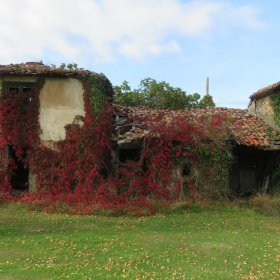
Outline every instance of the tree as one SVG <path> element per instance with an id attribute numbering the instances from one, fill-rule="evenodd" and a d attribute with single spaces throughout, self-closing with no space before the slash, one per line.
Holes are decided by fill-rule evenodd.
<path id="1" fill-rule="evenodd" d="M 121 85 L 120 86 L 116 86 L 114 87 L 115 97 L 114 95 L 115 102 L 121 105 L 126 106 L 144 106 L 144 94 L 139 91 L 140 90 L 132 90 L 127 81 L 123 81 Z"/>
<path id="2" fill-rule="evenodd" d="M 199 107 L 203 108 L 210 107 L 215 107 L 215 102 L 214 104 L 213 98 L 212 96 L 208 94 L 209 95 L 205 95 L 199 102 Z"/>
<path id="3" fill-rule="evenodd" d="M 154 79 L 150 78 L 146 78 L 141 81 L 138 89 L 133 89 L 133 91 L 126 80 L 119 86 L 114 86 L 115 94 L 115 102 L 122 105 L 127 106 L 143 106 L 152 108 L 165 109 L 169 108 L 172 109 L 179 109 L 194 108 L 199 107 L 199 102 L 200 96 L 197 92 L 192 95 L 189 95 L 179 87 L 173 87 L 168 83 L 164 81 L 159 82 Z"/>

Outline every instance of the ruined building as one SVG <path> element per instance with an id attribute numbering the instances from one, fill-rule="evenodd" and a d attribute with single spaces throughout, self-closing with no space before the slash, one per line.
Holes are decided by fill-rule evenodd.
<path id="1" fill-rule="evenodd" d="M 227 125 L 232 138 L 233 151 L 235 159 L 231 169 L 229 180 L 229 184 L 234 193 L 239 194 L 253 193 L 266 191 L 269 186 L 269 182 L 272 168 L 270 164 L 274 159 L 280 148 L 280 134 L 269 126 L 261 119 L 248 113 L 247 110 L 223 108 L 207 108 L 205 109 L 192 109 L 184 111 L 162 110 L 167 120 L 183 115 L 187 119 L 195 123 L 200 121 L 201 116 L 222 115 L 228 119 Z M 116 105 L 114 107 L 118 122 L 117 129 L 119 130 L 118 135 L 118 146 L 121 159 L 130 158 L 136 155 L 147 132 L 144 128 L 144 124 L 139 123 L 139 121 L 134 122 L 135 116 L 153 116 L 159 111 L 146 108 L 129 108 Z"/>
<path id="2" fill-rule="evenodd" d="M 280 129 L 279 123 L 280 105 L 280 82 L 276 83 L 261 89 L 254 93 L 250 97 L 250 102 L 248 108 L 248 113 L 260 118 L 266 123 L 270 126 L 278 130 Z"/>
<path id="3" fill-rule="evenodd" d="M 9 157 L 13 157 L 16 163 L 12 180 L 13 187 L 23 190 L 31 190 L 35 188 L 35 179 L 32 172 L 32 166 L 28 166 L 18 159 L 15 153 L 15 144 L 20 143 L 21 151 L 16 151 L 24 157 L 25 157 L 29 144 L 31 132 L 26 132 L 31 125 L 35 126 L 39 126 L 36 131 L 39 135 L 39 141 L 38 145 L 47 147 L 53 149 L 55 143 L 65 139 L 66 133 L 65 126 L 72 124 L 82 124 L 86 114 L 86 109 L 85 105 L 86 95 L 90 96 L 89 102 L 94 104 L 96 110 L 101 110 L 103 102 L 111 102 L 113 93 L 111 84 L 105 76 L 81 69 L 73 69 L 73 70 L 47 66 L 41 63 L 33 62 L 26 62 L 28 63 L 5 65 L 0 65 L 0 94 L 2 101 L 2 105 L 8 99 L 7 107 L 9 106 L 12 108 L 2 108 L 10 111 L 6 111 L 2 116 L 1 124 L 5 124 L 6 132 L 0 126 L 0 133 L 11 133 L 11 140 L 7 139 L 7 135 L 3 135 L 7 145 L 2 145 L 1 154 L 1 163 L 0 172 L 10 172 L 7 169 Z M 18 100 L 17 104 L 21 104 L 23 108 L 17 112 L 13 112 L 13 106 L 12 101 L 20 97 L 21 95 L 23 100 Z M 13 127 L 9 126 L 8 120 L 4 120 L 8 113 L 10 118 L 15 118 Z M 7 131 L 15 128 L 18 122 L 21 122 L 19 129 L 23 131 Z M 33 124 L 28 123 L 32 117 L 38 119 L 38 123 Z M 23 116 L 15 116 L 11 115 L 11 111 L 15 114 L 19 112 Z"/>
<path id="4" fill-rule="evenodd" d="M 0 65 L 0 94 L 2 101 L 8 96 L 16 98 L 22 95 L 25 109 L 21 111 L 23 123 L 26 117 L 37 106 L 36 112 L 38 119 L 39 145 L 55 150 L 55 143 L 64 140 L 66 136 L 66 126 L 71 124 L 82 125 L 86 116 L 87 105 L 85 101 L 90 95 L 89 104 L 97 112 L 101 109 L 104 103 L 112 103 L 113 91 L 109 80 L 104 76 L 89 71 L 76 69 L 72 70 L 46 66 L 41 63 L 30 62 L 22 64 Z M 228 125 L 234 148 L 235 161 L 231 169 L 229 180 L 231 189 L 237 194 L 252 192 L 266 191 L 269 187 L 272 170 L 270 164 L 280 151 L 280 136 L 278 132 L 277 120 L 275 110 L 280 89 L 280 82 L 254 93 L 250 98 L 251 102 L 247 110 L 221 108 L 193 109 L 184 111 L 162 110 L 166 120 L 183 116 L 194 123 L 198 122 L 201 116 L 210 116 L 214 114 L 221 114 L 229 120 Z M 146 119 L 150 116 L 157 114 L 159 110 L 144 108 L 131 108 L 113 105 L 112 125 L 113 131 L 111 138 L 114 149 L 113 160 L 115 167 L 122 161 L 137 159 L 145 137 L 149 132 L 139 120 L 139 116 L 144 115 Z M 29 146 L 21 139 L 13 139 L 9 142 L 6 136 L 2 139 L 0 150 L 1 156 L 0 176 L 5 177 L 12 167 L 14 171 L 10 179 L 14 188 L 22 190 L 31 190 L 36 188 L 36 179 L 33 173 L 33 168 L 17 158 L 17 153 L 24 157 Z M 29 132 L 19 131 L 17 138 L 32 139 Z M 21 147 L 22 151 L 15 151 L 15 143 L 23 141 Z M 14 159 L 16 166 L 9 167 L 8 162 L 9 157 Z M 0 133 L 3 137 L 4 130 L 10 127 L 6 122 L 6 128 L 0 127 Z M 0 122 L 5 125 L 5 118 Z"/>

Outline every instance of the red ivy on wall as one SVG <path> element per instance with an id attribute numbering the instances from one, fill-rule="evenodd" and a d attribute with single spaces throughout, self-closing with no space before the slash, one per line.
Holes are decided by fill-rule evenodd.
<path id="1" fill-rule="evenodd" d="M 139 161 L 129 161 L 120 165 L 118 173 L 111 164 L 112 110 L 111 103 L 105 101 L 103 108 L 98 114 L 93 111 L 90 100 L 91 89 L 90 84 L 84 82 L 85 117 L 83 121 L 83 125 L 71 124 L 66 127 L 66 139 L 55 144 L 55 149 L 50 149 L 41 144 L 39 137 L 40 130 L 38 118 L 39 112 L 39 87 L 31 93 L 21 95 L 12 93 L 4 95 L 0 103 L 0 151 L 1 155 L 0 168 L 0 181 L 2 193 L 11 190 L 11 178 L 15 163 L 7 155 L 7 146 L 12 145 L 17 158 L 30 168 L 35 176 L 37 192 L 25 195 L 21 200 L 26 201 L 39 201 L 44 208 L 49 211 L 59 204 L 67 205 L 68 212 L 90 214 L 98 207 L 140 213 L 143 209 L 154 212 L 152 201 L 157 200 L 168 203 L 176 200 L 182 196 L 184 186 L 182 181 L 173 171 L 183 163 L 188 164 L 199 160 L 197 148 L 205 147 L 205 140 L 213 138 L 221 140 L 212 142 L 210 146 L 214 144 L 210 151 L 214 151 L 216 147 L 224 145 L 227 132 L 223 124 L 225 120 L 218 115 L 208 119 L 202 119 L 199 125 L 194 125 L 182 117 L 171 120 L 167 123 L 163 121 L 164 116 L 160 113 L 153 118 L 142 117 L 137 120 L 146 125 L 146 129 L 150 131 L 144 140 Z M 193 196 L 195 192 L 193 181 L 189 180 L 187 184 L 187 194 Z M 209 177 L 212 162 L 209 162 L 209 166 L 205 170 Z M 26 155 L 23 157 L 22 151 L 26 151 Z"/>
<path id="2" fill-rule="evenodd" d="M 11 91 L 9 93 L 5 93 L 1 100 L 0 105 L 0 151 L 1 155 L 0 170 L 1 170 L 0 181 L 1 187 L 6 191 L 11 189 L 10 181 L 15 164 L 14 159 L 8 156 L 8 144 L 12 147 L 15 154 L 18 160 L 23 162 L 23 164 L 28 166 L 35 148 L 39 142 L 39 129 L 38 114 L 39 110 L 38 91 L 39 89 L 34 88 L 33 90 L 19 93 Z M 22 154 L 26 151 L 26 155 Z"/>

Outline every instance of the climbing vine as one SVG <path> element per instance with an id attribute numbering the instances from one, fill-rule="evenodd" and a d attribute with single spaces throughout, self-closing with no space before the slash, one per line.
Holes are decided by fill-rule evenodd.
<path id="1" fill-rule="evenodd" d="M 180 195 L 185 194 L 196 196 L 197 198 L 201 197 L 216 198 L 229 194 L 228 177 L 231 163 L 233 159 L 232 152 L 232 147 L 230 139 L 230 134 L 228 130 L 228 119 L 220 114 L 215 114 L 211 116 L 203 116 L 198 121 L 199 124 L 188 121 L 185 117 L 179 116 L 168 123 L 164 123 L 164 115 L 157 115 L 152 118 L 154 119 L 142 117 L 141 122 L 148 123 L 148 129 L 155 132 L 160 138 L 155 145 L 152 141 L 152 145 L 146 149 L 146 154 L 148 150 L 147 158 L 165 157 L 170 152 L 168 160 L 163 161 L 163 165 L 160 170 L 160 161 L 151 163 L 155 168 L 154 172 L 161 170 L 160 178 L 165 178 L 165 185 L 170 187 L 170 183 L 174 181 L 174 174 L 169 170 L 180 171 L 178 179 L 175 184 L 180 185 L 181 192 Z M 184 168 L 189 169 L 184 179 Z"/>
<path id="2" fill-rule="evenodd" d="M 11 92 L 4 92 L 1 98 L 0 107 L 1 147 L 2 160 L 1 161 L 1 167 L 2 173 L 0 178 L 1 186 L 6 190 L 11 189 L 11 178 L 13 171 L 15 168 L 15 158 L 26 166 L 28 166 L 35 149 L 39 144 L 39 136 L 40 128 L 38 119 L 39 107 L 39 92 L 43 83 L 43 82 L 36 85 L 30 90 L 23 92 L 9 91 Z M 8 153 L 11 149 L 16 158 L 8 157 Z M 5 88 L 5 83 L 3 83 L 3 88 Z"/>
<path id="3" fill-rule="evenodd" d="M 103 76 L 93 74 L 89 76 L 83 76 L 79 78 L 83 84 L 84 92 L 85 116 L 80 123 L 74 123 L 66 126 L 66 138 L 56 143 L 51 149 L 41 143 L 40 139 L 39 110 L 39 93 L 44 83 L 44 79 L 40 77 L 33 91 L 20 94 L 13 93 L 3 94 L 0 104 L 0 151 L 2 155 L 0 165 L 0 180 L 2 192 L 11 191 L 11 179 L 15 164 L 11 158 L 7 157 L 7 147 L 12 146 L 17 160 L 22 161 L 24 165 L 32 167 L 32 171 L 36 182 L 37 192 L 26 194 L 21 201 L 37 201 L 45 210 L 50 211 L 58 205 L 67 205 L 68 212 L 90 214 L 94 212 L 96 208 L 107 208 L 113 211 L 122 211 L 140 213 L 144 211 L 155 212 L 152 201 L 157 200 L 167 203 L 186 197 L 201 197 L 210 192 L 214 195 L 225 195 L 228 190 L 226 181 L 229 163 L 231 159 L 231 148 L 228 144 L 228 132 L 225 118 L 218 114 L 200 119 L 198 124 L 187 120 L 183 117 L 172 118 L 169 122 L 165 121 L 164 114 L 160 112 L 152 117 L 144 116 L 135 117 L 134 121 L 142 123 L 144 129 L 150 132 L 143 138 L 143 145 L 139 160 L 135 161 L 128 161 L 120 164 L 118 173 L 111 164 L 112 144 L 112 88 L 108 80 Z M 183 171 L 189 168 L 190 172 Z M 185 172 L 186 177 L 181 175 Z"/>
<path id="4" fill-rule="evenodd" d="M 0 99 L 2 97 L 3 93 L 3 82 L 0 78 Z"/>
<path id="5" fill-rule="evenodd" d="M 280 126 L 280 94 L 276 93 L 278 94 L 274 94 L 270 95 L 270 98 L 274 112 L 274 119 L 275 123 L 279 128 Z"/>
<path id="6" fill-rule="evenodd" d="M 89 88 L 89 97 L 90 105 L 95 115 L 97 115 L 102 111 L 106 96 L 110 96 L 110 88 L 107 86 L 110 85 L 110 84 L 106 77 L 102 75 L 102 78 L 99 77 L 101 76 L 94 73 L 90 76 L 90 78 L 86 80 L 87 87 Z M 105 80 L 106 82 L 103 81 Z"/>

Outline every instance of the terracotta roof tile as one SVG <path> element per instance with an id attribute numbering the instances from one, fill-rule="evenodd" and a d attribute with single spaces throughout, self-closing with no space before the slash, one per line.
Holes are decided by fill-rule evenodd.
<path id="1" fill-rule="evenodd" d="M 276 144 L 280 142 L 280 133 L 277 131 L 271 128 L 260 119 L 252 115 L 248 114 L 246 110 L 223 108 L 192 109 L 183 111 L 177 110 L 159 110 L 135 107 L 125 107 L 114 104 L 115 115 L 119 115 L 126 116 L 132 120 L 138 119 L 142 116 L 154 118 L 158 114 L 160 113 L 164 115 L 163 121 L 167 121 L 178 116 L 182 116 L 196 123 L 199 123 L 199 118 L 210 115 L 219 114 L 225 116 L 229 120 L 228 125 L 229 130 L 236 142 L 243 145 L 255 147 L 261 149 L 273 150 L 280 149 L 280 145 Z M 140 130 L 142 124 L 139 124 L 136 138 L 140 139 L 144 137 L 144 132 Z M 134 137 L 133 131 L 131 134 L 122 136 L 124 141 L 131 141 Z"/>
<path id="2" fill-rule="evenodd" d="M 25 62 L 27 63 L 16 64 L 4 65 L 0 65 L 0 75 L 19 75 L 38 76 L 42 75 L 47 76 L 73 77 L 89 76 L 92 72 L 87 70 L 81 70 L 77 69 L 73 70 L 65 69 L 44 65 L 43 63 L 37 62 Z"/>
<path id="3" fill-rule="evenodd" d="M 280 88 L 280 82 L 278 82 L 263 88 L 253 93 L 250 97 L 251 101 L 252 100 L 264 97 L 268 95 L 276 93 Z"/>

